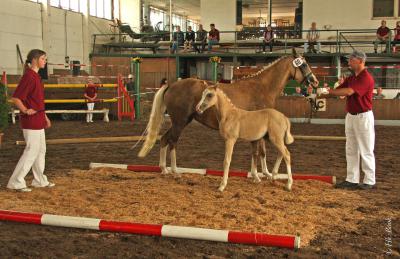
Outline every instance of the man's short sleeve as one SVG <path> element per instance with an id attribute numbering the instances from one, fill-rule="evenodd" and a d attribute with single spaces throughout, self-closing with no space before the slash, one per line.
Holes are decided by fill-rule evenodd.
<path id="1" fill-rule="evenodd" d="M 368 76 L 364 76 L 363 78 L 356 83 L 349 86 L 351 88 L 352 88 L 357 95 L 362 96 L 366 95 L 370 91 L 374 88 L 374 83 L 372 78 Z"/>
<path id="2" fill-rule="evenodd" d="M 33 88 L 34 84 L 34 80 L 29 74 L 25 74 L 21 79 L 15 91 L 14 92 L 12 97 L 17 98 L 23 101 L 24 101 L 28 98 L 27 97 L 31 92 Z"/>

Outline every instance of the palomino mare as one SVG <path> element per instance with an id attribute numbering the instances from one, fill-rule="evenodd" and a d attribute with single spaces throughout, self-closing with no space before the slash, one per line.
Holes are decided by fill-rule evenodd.
<path id="1" fill-rule="evenodd" d="M 215 108 L 211 108 L 199 116 L 195 110 L 197 103 L 201 100 L 202 93 L 207 86 L 203 80 L 193 79 L 186 79 L 175 82 L 171 85 L 162 87 L 155 95 L 149 122 L 147 126 L 147 135 L 144 143 L 138 155 L 140 157 L 145 157 L 155 144 L 163 123 L 165 110 L 170 116 L 172 125 L 162 137 L 160 143 L 160 166 L 163 173 L 167 173 L 166 164 L 167 148 L 170 147 L 171 167 L 171 171 L 176 173 L 177 169 L 176 162 L 176 146 L 183 129 L 194 119 L 203 124 L 213 129 L 218 129 L 218 123 Z M 230 84 L 219 84 L 220 88 L 238 108 L 251 111 L 274 107 L 276 98 L 280 95 L 289 80 L 293 79 L 302 84 L 304 83 L 309 84 L 316 88 L 318 85 L 318 81 L 303 57 L 297 54 L 294 48 L 292 55 L 282 57 L 276 60 L 256 73 L 243 79 Z M 261 154 L 265 159 L 265 143 L 257 145 L 252 145 L 253 153 L 257 153 L 258 149 L 262 150 Z M 258 169 L 252 168 L 252 172 Z M 257 148 L 259 146 L 264 148 Z"/>
<path id="2" fill-rule="evenodd" d="M 201 114 L 211 107 L 215 107 L 217 113 L 219 124 L 219 130 L 221 135 L 225 141 L 225 156 L 223 165 L 224 174 L 219 189 L 222 193 L 227 184 L 229 174 L 229 170 L 234 146 L 238 138 L 255 143 L 261 139 L 269 140 L 277 149 L 279 153 L 272 174 L 272 180 L 277 179 L 278 170 L 283 157 L 287 167 L 287 182 L 286 189 L 290 192 L 293 180 L 291 172 L 290 157 L 290 153 L 284 144 L 291 144 L 294 140 L 290 132 L 290 122 L 288 118 L 280 112 L 274 109 L 269 108 L 255 111 L 248 111 L 235 107 L 221 89 L 217 85 L 207 87 L 203 92 L 201 100 L 196 107 L 196 111 Z M 257 172 L 252 171 L 252 177 L 256 182 L 260 182 Z M 258 159 L 253 152 L 252 164 Z"/>

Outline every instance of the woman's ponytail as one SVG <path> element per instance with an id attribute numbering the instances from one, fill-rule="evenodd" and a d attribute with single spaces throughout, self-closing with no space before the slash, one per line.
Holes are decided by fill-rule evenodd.
<path id="1" fill-rule="evenodd" d="M 32 60 L 34 59 L 38 59 L 40 57 L 47 54 L 43 50 L 37 49 L 33 49 L 28 53 L 27 58 L 24 64 L 24 74 L 30 68 L 29 64 L 32 64 Z"/>

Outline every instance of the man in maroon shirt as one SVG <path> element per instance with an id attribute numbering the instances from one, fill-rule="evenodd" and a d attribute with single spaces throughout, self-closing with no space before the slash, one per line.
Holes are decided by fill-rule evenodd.
<path id="1" fill-rule="evenodd" d="M 374 52 L 377 53 L 378 45 L 381 43 L 386 43 L 386 47 L 384 52 L 387 52 L 390 39 L 390 29 L 386 26 L 386 22 L 387 21 L 383 20 L 381 21 L 381 25 L 377 30 L 376 36 L 377 38 L 374 42 Z"/>
<path id="2" fill-rule="evenodd" d="M 374 145 L 375 140 L 374 121 L 374 116 L 372 110 L 372 99 L 374 87 L 374 80 L 370 73 L 365 69 L 366 54 L 360 51 L 354 51 L 349 58 L 349 66 L 355 75 L 346 78 L 344 82 L 335 89 L 329 89 L 327 94 L 319 95 L 323 97 L 342 96 L 347 96 L 346 110 L 347 110 L 345 130 L 346 134 L 346 149 L 347 171 L 347 177 L 345 181 L 337 185 L 338 188 L 352 188 L 371 189 L 375 187 L 375 168 Z M 363 184 L 359 185 L 360 177 L 360 156 L 361 158 L 361 167 L 365 174 Z"/>

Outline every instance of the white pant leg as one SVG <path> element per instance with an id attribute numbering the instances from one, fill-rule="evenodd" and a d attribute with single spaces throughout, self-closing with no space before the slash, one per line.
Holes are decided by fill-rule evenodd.
<path id="1" fill-rule="evenodd" d="M 43 187 L 48 185 L 49 183 L 46 176 L 45 174 L 44 176 L 45 164 L 46 146 L 45 131 L 43 130 L 40 135 L 40 148 L 39 153 L 32 167 L 34 178 L 32 182 L 32 186 L 37 187 Z"/>
<path id="2" fill-rule="evenodd" d="M 37 130 L 23 129 L 23 133 L 26 144 L 25 150 L 20 158 L 14 171 L 8 182 L 7 188 L 13 189 L 17 189 L 26 188 L 26 183 L 24 179 L 29 172 L 37 158 L 40 151 L 41 132 L 45 130 Z"/>
<path id="3" fill-rule="evenodd" d="M 359 149 L 357 144 L 357 140 L 355 128 L 355 122 L 356 116 L 350 115 L 352 114 L 347 114 L 346 117 L 345 127 L 346 141 L 346 154 L 347 170 L 347 174 L 346 181 L 353 183 L 359 183 L 360 175 L 360 154 Z"/>
<path id="4" fill-rule="evenodd" d="M 321 52 L 321 43 L 319 42 L 317 42 L 317 51 L 320 52 Z"/>
<path id="5" fill-rule="evenodd" d="M 363 182 L 364 184 L 375 185 L 375 164 L 374 147 L 375 141 L 374 118 L 373 111 L 369 111 L 358 116 L 357 120 L 356 131 L 358 145 L 361 157 L 361 166 L 362 170 L 365 174 Z"/>
<path id="6" fill-rule="evenodd" d="M 88 122 L 92 121 L 93 117 L 93 113 L 88 113 L 86 117 L 86 121 Z M 94 110 L 94 103 L 87 103 L 88 110 L 91 111 L 89 110 Z"/>
<path id="7" fill-rule="evenodd" d="M 304 52 L 305 54 L 308 50 L 308 42 L 304 43 Z"/>

